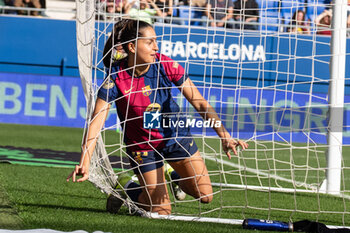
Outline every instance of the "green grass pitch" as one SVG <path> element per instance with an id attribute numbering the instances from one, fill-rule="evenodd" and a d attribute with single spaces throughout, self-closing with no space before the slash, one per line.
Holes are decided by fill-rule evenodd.
<path id="1" fill-rule="evenodd" d="M 183 222 L 149 219 L 129 215 L 124 207 L 119 215 L 112 215 L 105 212 L 106 196 L 88 182 L 76 184 L 64 181 L 73 168 L 60 168 L 6 164 L 0 164 L 0 229 L 17 229 L 48 228 L 65 231 L 84 230 L 91 232 L 99 230 L 109 232 L 210 232 L 249 232 L 237 226 L 207 223 Z M 287 221 L 291 218 L 295 221 L 305 219 L 315 220 L 332 225 L 350 225 L 349 200 L 331 197 L 326 195 L 302 194 L 239 190 L 235 188 L 225 188 L 221 190 L 214 188 L 215 194 L 214 201 L 208 205 L 204 205 L 191 201 L 173 206 L 174 213 L 183 213 L 196 215 L 200 212 L 208 212 L 204 217 L 215 217 L 239 219 L 248 218 L 257 218 Z M 252 151 L 245 153 L 242 158 L 233 158 L 230 162 L 266 172 L 277 167 L 276 174 L 287 179 L 293 176 L 299 181 L 303 181 L 303 177 L 307 177 L 306 183 L 319 183 L 318 174 L 323 175 L 322 171 L 311 169 L 307 175 L 302 167 L 307 164 L 311 167 L 324 166 L 324 152 L 321 147 L 318 151 L 306 152 L 299 144 L 292 148 L 279 145 L 273 154 L 270 150 L 258 155 Z M 71 152 L 79 152 L 83 129 L 0 124 L 0 146 L 29 147 L 39 149 L 47 149 Z M 262 176 L 258 177 L 251 172 L 225 165 L 223 169 L 227 172 L 225 178 L 217 172 L 221 169 L 221 165 L 210 160 L 206 160 L 213 182 L 218 182 L 224 178 L 230 183 L 242 183 L 252 185 L 269 185 L 273 187 L 280 185 L 293 187 L 290 183 L 281 181 L 277 183 L 268 178 Z M 205 146 L 200 139 L 198 145 L 200 149 L 210 152 L 212 147 L 217 150 L 218 140 L 206 140 Z M 275 144 L 260 142 L 256 144 L 251 143 L 250 147 L 258 149 L 276 147 Z M 284 163 L 291 153 L 296 166 L 291 169 L 289 165 Z M 344 189 L 349 191 L 349 169 L 344 171 L 346 185 Z M 115 132 L 108 132 L 108 138 L 116 140 Z M 345 166 L 349 168 L 349 159 L 344 157 Z M 344 146 L 344 155 L 349 150 Z"/>

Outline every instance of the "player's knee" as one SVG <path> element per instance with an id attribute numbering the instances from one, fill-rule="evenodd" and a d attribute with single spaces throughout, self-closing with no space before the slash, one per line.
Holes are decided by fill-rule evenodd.
<path id="1" fill-rule="evenodd" d="M 211 184 L 210 186 L 206 185 L 205 187 L 204 185 L 200 191 L 200 199 L 201 203 L 206 203 L 204 204 L 212 202 L 213 198 L 213 192 Z"/>
<path id="2" fill-rule="evenodd" d="M 200 197 L 200 202 L 206 204 L 210 203 L 211 201 L 212 203 L 213 198 L 213 194 L 211 193 L 206 195 L 201 194 L 203 195 Z"/>
<path id="3" fill-rule="evenodd" d="M 170 205 L 163 206 L 156 208 L 156 211 L 154 212 L 156 212 L 160 215 L 170 215 L 171 213 L 171 205 L 169 204 Z"/>

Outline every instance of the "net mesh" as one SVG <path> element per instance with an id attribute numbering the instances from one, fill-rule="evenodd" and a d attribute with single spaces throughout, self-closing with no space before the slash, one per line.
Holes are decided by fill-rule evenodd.
<path id="1" fill-rule="evenodd" d="M 341 191 L 336 197 L 323 194 L 322 184 L 326 176 L 327 167 L 326 154 L 328 147 L 327 143 L 329 98 L 330 37 L 326 36 L 331 30 L 326 19 L 318 18 L 323 13 L 328 18 L 326 2 L 274 1 L 261 0 L 249 12 L 236 6 L 211 6 L 209 17 L 204 14 L 207 9 L 200 1 L 178 2 L 159 8 L 163 15 L 151 18 L 156 32 L 160 52 L 172 58 L 180 64 L 221 118 L 222 122 L 232 137 L 246 140 L 250 145 L 249 149 L 228 160 L 214 131 L 205 127 L 193 127 L 192 133 L 208 169 L 213 186 L 214 200 L 209 204 L 201 204 L 198 199 L 189 197 L 181 202 L 171 196 L 172 212 L 177 215 L 239 219 L 250 217 L 288 220 L 312 219 L 339 225 L 349 225 L 349 178 L 350 160 L 344 155 L 341 162 Z M 116 12 L 120 2 L 86 0 L 77 2 L 77 34 L 79 67 L 87 103 L 87 132 L 99 88 L 103 85 L 107 70 L 103 65 L 102 51 L 115 22 L 127 15 Z M 132 174 L 123 139 L 124 132 L 116 115 L 116 110 L 113 106 L 98 139 L 91 163 L 89 180 L 104 192 L 123 198 L 115 190 L 118 175 L 127 172 Z M 184 114 L 196 121 L 202 119 L 177 88 L 173 86 L 172 95 Z M 225 16 L 229 16 L 232 9 L 233 17 L 222 28 L 217 14 L 224 12 Z M 345 126 L 343 144 L 339 149 L 345 154 L 347 150 L 347 130 Z M 131 210 L 139 209 L 130 199 L 126 199 L 126 204 Z M 254 17 L 258 11 L 257 20 L 247 21 L 248 16 Z M 345 92 L 344 104 L 348 103 L 348 96 Z M 132 7 L 140 11 L 140 3 Z M 339 114 L 343 114 L 343 109 L 339 109 Z"/>

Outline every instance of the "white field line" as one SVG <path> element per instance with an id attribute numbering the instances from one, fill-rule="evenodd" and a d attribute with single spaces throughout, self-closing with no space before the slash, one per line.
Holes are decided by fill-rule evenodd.
<path id="1" fill-rule="evenodd" d="M 233 167 L 242 170 L 250 172 L 259 176 L 259 175 L 273 179 L 274 179 L 290 183 L 294 185 L 295 185 L 309 189 L 310 190 L 297 189 L 285 188 L 271 187 L 259 186 L 247 185 L 229 184 L 217 183 L 213 183 L 213 186 L 222 187 L 237 188 L 255 190 L 267 190 L 279 192 L 283 192 L 292 193 L 296 192 L 305 193 L 317 193 L 326 194 L 326 192 L 322 191 L 320 191 L 319 187 L 312 185 L 307 184 L 289 179 L 276 175 L 260 171 L 256 169 L 245 167 L 235 163 L 224 160 L 218 159 L 202 154 L 202 156 L 206 159 L 216 162 L 217 161 L 224 164 L 225 165 Z M 349 199 L 350 201 L 350 195 L 342 194 L 331 194 L 331 195 L 342 198 Z"/>
<path id="2" fill-rule="evenodd" d="M 312 190 L 316 190 L 319 188 L 318 187 L 300 182 L 285 178 L 277 175 L 271 174 L 257 170 L 257 169 L 250 168 L 224 160 L 218 159 L 202 154 L 202 156 L 206 159 L 208 159 L 215 162 L 217 161 L 222 164 L 236 168 L 240 170 L 247 171 L 257 175 L 260 176 L 260 175 L 266 177 L 290 183 L 294 185 L 301 186 Z"/>

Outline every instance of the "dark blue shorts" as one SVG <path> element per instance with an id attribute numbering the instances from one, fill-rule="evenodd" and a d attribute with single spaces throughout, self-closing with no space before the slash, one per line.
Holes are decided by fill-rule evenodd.
<path id="1" fill-rule="evenodd" d="M 197 152 L 198 148 L 193 138 L 183 138 L 175 143 L 160 150 L 155 151 L 137 152 L 127 152 L 129 156 L 129 160 L 135 174 L 143 173 L 154 170 L 163 166 L 164 164 L 164 160 L 171 162 L 181 161 L 182 160 L 192 156 L 193 154 Z"/>

